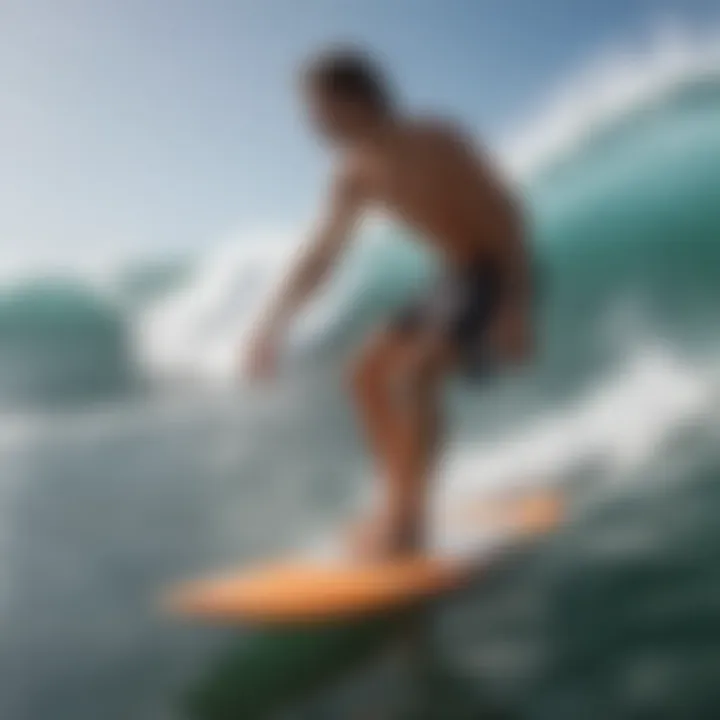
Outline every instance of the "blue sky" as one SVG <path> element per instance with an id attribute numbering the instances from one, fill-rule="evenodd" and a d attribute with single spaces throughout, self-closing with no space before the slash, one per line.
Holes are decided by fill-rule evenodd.
<path id="1" fill-rule="evenodd" d="M 667 18 L 692 28 L 720 24 L 715 0 L 286 0 L 4 0 L 0 14 L 0 256 L 62 256 L 148 254 L 207 247 L 237 228 L 289 226 L 306 217 L 322 192 L 328 159 L 303 125 L 293 84 L 298 63 L 314 50 L 330 42 L 349 40 L 364 43 L 386 61 L 407 105 L 453 112 L 493 140 L 504 136 L 529 119 L 552 87 L 611 44 L 633 44 Z"/>

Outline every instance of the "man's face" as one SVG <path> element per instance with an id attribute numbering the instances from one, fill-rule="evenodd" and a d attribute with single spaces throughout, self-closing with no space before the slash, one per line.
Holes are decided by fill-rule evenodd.
<path id="1" fill-rule="evenodd" d="M 316 88 L 307 88 L 305 99 L 311 123 L 321 136 L 334 143 L 341 144 L 347 144 L 357 140 L 366 132 L 371 120 L 369 110 L 363 103 L 353 100 L 331 95 Z"/>

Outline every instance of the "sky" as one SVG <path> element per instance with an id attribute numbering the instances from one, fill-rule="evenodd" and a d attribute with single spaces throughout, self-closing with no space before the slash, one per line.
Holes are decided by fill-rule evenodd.
<path id="1" fill-rule="evenodd" d="M 308 218 L 322 195 L 329 158 L 305 126 L 295 86 L 298 64 L 327 44 L 346 41 L 364 45 L 385 63 L 407 107 L 456 115 L 493 144 L 527 123 L 553 87 L 609 47 L 637 43 L 659 24 L 669 21 L 689 27 L 720 26 L 717 0 L 354 0 L 4 0 L 0 4 L 0 264 L 20 257 L 72 261 L 84 257 L 152 256 L 200 251 L 232 235 L 253 237 L 252 228 L 292 227 Z"/>

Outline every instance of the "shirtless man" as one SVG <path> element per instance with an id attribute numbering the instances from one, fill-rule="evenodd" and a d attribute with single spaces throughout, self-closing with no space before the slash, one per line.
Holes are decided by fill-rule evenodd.
<path id="1" fill-rule="evenodd" d="M 278 343 L 295 313 L 324 281 L 341 254 L 363 210 L 379 206 L 409 226 L 434 248 L 444 268 L 444 278 L 426 296 L 403 310 L 373 337 L 358 356 L 351 373 L 352 394 L 371 450 L 385 484 L 384 503 L 362 534 L 362 553 L 374 557 L 411 553 L 421 548 L 428 485 L 440 447 L 439 407 L 441 382 L 450 372 L 476 369 L 490 360 L 516 363 L 531 353 L 530 281 L 521 213 L 514 196 L 487 161 L 473 150 L 470 139 L 454 126 L 440 120 L 405 116 L 394 103 L 381 73 L 368 57 L 350 49 L 323 54 L 308 65 L 303 76 L 303 92 L 314 125 L 336 149 L 339 161 L 324 219 L 265 314 L 254 335 L 247 360 L 250 376 L 268 378 L 275 372 Z"/>

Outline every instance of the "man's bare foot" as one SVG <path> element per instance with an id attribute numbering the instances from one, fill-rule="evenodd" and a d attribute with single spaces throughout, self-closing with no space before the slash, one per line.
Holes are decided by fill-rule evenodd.
<path id="1" fill-rule="evenodd" d="M 352 557 L 364 561 L 383 561 L 411 555 L 419 552 L 421 544 L 419 540 L 420 532 L 415 528 L 410 529 L 399 527 L 384 517 L 375 515 L 369 517 L 357 524 L 351 529 L 349 537 L 349 549 Z"/>

